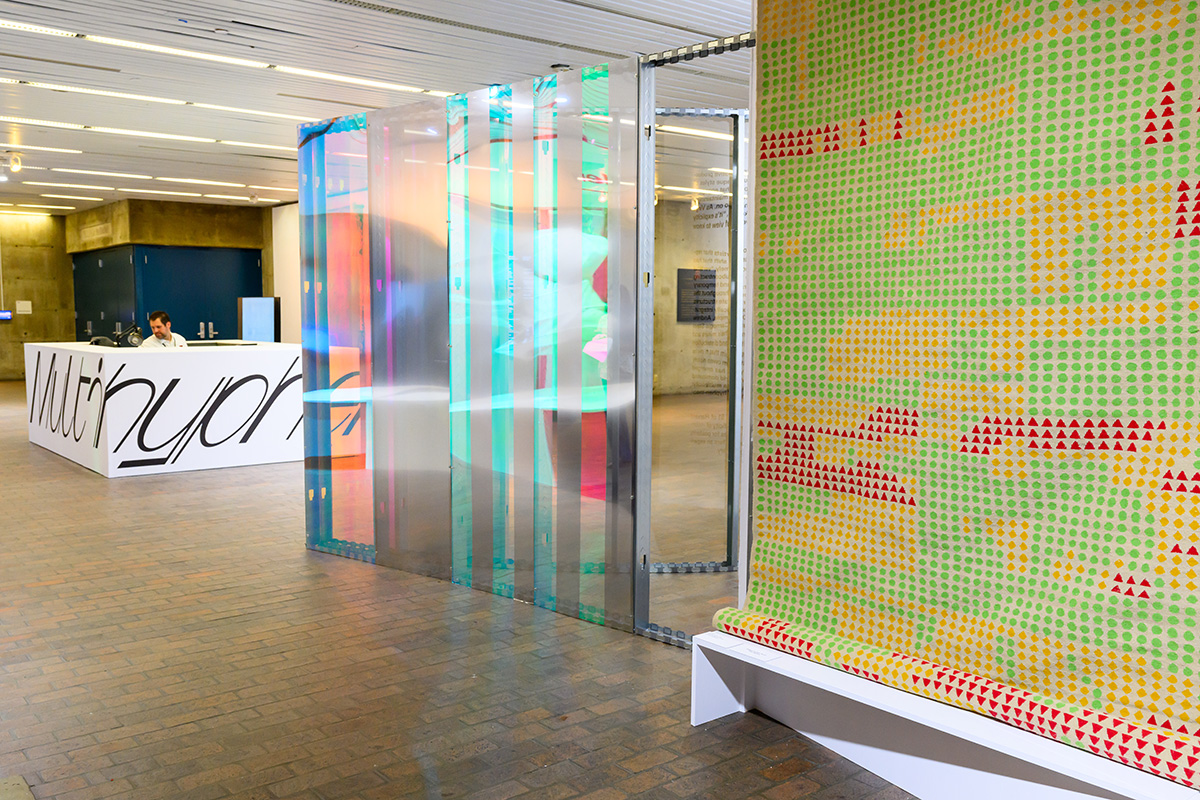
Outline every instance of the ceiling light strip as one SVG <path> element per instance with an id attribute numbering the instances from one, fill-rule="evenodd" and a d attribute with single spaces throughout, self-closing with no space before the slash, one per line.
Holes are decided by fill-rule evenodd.
<path id="1" fill-rule="evenodd" d="M 211 110 L 216 110 L 234 113 L 285 119 L 302 122 L 316 121 L 317 117 L 262 111 L 251 109 L 196 102 L 178 99 L 80 87 L 0 77 L 0 83 L 38 88 L 65 93 L 75 93 L 163 104 L 189 106 Z"/>
<path id="2" fill-rule="evenodd" d="M 202 52 L 188 49 L 171 47 L 95 35 L 69 32 L 51 28 L 0 19 L 0 28 L 35 34 L 82 39 L 94 43 L 137 50 L 165 55 L 196 59 L 255 69 L 268 69 L 287 74 L 298 76 L 409 93 L 427 94 L 444 97 L 450 94 L 376 80 L 323 72 L 308 69 L 271 64 L 265 62 Z"/>
<path id="3" fill-rule="evenodd" d="M 22 181 L 23 185 L 57 188 L 83 189 L 97 191 L 114 191 L 113 187 L 67 183 L 42 182 L 34 181 Z"/>
<path id="4" fill-rule="evenodd" d="M 60 148 L 28 145 L 9 142 L 10 143 L 0 143 L 0 147 L 8 149 L 38 151 L 62 153 L 75 154 L 81 154 L 85 151 L 67 148 Z"/>
<path id="5" fill-rule="evenodd" d="M 0 116 L 0 121 L 12 124 L 80 130 L 136 137 L 185 141 L 210 144 L 221 144 L 240 147 L 277 150 L 295 152 L 296 147 L 257 143 L 222 140 L 204 137 L 132 130 L 26 118 L 20 117 Z"/>
<path id="6" fill-rule="evenodd" d="M 81 169 L 63 168 L 49 168 L 53 172 L 90 175 L 108 177 L 114 177 L 131 179 L 151 180 L 152 176 L 147 175 L 102 171 Z"/>

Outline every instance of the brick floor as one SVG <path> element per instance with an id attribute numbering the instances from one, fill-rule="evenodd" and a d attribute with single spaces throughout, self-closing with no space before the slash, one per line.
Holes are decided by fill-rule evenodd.
<path id="1" fill-rule="evenodd" d="M 23 385 L 0 382 L 0 476 L 4 489 L 0 533 L 0 775 L 25 777 L 36 798 L 150 800 L 333 800 L 337 798 L 547 798 L 862 798 L 900 800 L 910 797 L 761 715 L 735 716 L 696 728 L 688 725 L 688 652 L 446 583 L 304 550 L 299 464 L 108 480 L 32 445 L 26 440 Z"/>

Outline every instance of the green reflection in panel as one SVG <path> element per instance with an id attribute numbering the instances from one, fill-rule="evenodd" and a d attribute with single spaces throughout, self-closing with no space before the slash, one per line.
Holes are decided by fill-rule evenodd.
<path id="1" fill-rule="evenodd" d="M 470 464 L 470 316 L 468 195 L 469 181 L 466 159 L 467 147 L 467 99 L 464 94 L 447 99 L 448 138 L 447 143 L 448 185 L 450 327 L 451 345 L 450 357 L 451 505 L 451 574 L 453 582 L 471 585 L 472 502 L 472 482 Z"/>
<path id="2" fill-rule="evenodd" d="M 492 88 L 489 106 L 489 134 L 492 273 L 493 277 L 492 320 L 492 434 L 493 526 L 493 592 L 511 597 L 514 591 L 513 492 L 514 415 L 512 398 L 514 321 L 513 316 L 513 252 L 512 91 L 510 86 Z"/>
<path id="3" fill-rule="evenodd" d="M 556 107 L 557 76 L 549 76 L 534 82 L 534 180 L 534 192 L 536 216 L 535 263 L 536 278 L 534 334 L 536 359 L 535 424 L 536 437 L 535 488 L 534 597 L 537 605 L 553 609 L 555 605 L 555 573 L 553 557 L 556 482 L 552 446 L 554 440 L 553 419 L 556 407 L 557 381 L 557 115 Z"/>

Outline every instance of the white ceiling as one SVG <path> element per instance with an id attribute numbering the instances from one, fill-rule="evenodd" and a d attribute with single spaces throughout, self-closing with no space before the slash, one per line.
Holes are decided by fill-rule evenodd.
<path id="1" fill-rule="evenodd" d="M 155 97 L 315 119 L 431 99 L 431 95 L 366 86 L 93 41 L 102 37 L 407 86 L 433 92 L 456 93 L 548 74 L 557 63 L 578 67 L 671 48 L 751 30 L 750 0 L 659 0 L 653 4 L 629 0 L 305 0 L 0 0 L 0 78 Z M 295 120 L 136 99 L 94 95 L 0 82 L 0 116 L 206 138 L 220 142 L 189 142 L 0 121 L 0 151 L 19 151 L 26 168 L 0 187 L 0 210 L 19 210 L 27 204 L 63 205 L 83 209 L 124 197 L 240 204 L 248 201 L 118 192 L 122 188 L 260 197 L 287 202 L 296 198 Z M 658 106 L 745 107 L 753 61 L 743 52 L 658 70 Z M 58 172 L 54 168 L 129 173 L 162 178 L 201 179 L 268 188 L 227 187 Z M 6 23 L 40 26 L 76 34 L 67 37 L 1 27 Z M 91 189 L 37 186 L 28 182 L 76 184 L 107 188 Z M 76 149 L 82 154 L 35 151 L 33 146 Z M 45 199 L 44 194 L 77 195 L 101 200 Z M 232 146 L 225 141 L 274 147 Z"/>

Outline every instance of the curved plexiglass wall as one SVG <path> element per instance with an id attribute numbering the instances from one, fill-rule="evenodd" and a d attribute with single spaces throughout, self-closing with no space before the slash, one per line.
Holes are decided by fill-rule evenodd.
<path id="1" fill-rule="evenodd" d="M 436 576 L 598 622 L 632 628 L 634 580 L 633 503 L 636 256 L 637 62 L 632 60 L 367 114 L 362 164 L 370 220 L 361 252 L 369 254 L 368 296 L 363 312 L 370 333 L 360 350 L 371 379 L 359 383 L 366 444 L 374 555 L 378 563 Z M 306 304 L 305 331 L 320 352 L 325 331 L 320 304 Z M 322 458 L 313 475 L 323 475 L 322 433 L 338 420 L 306 416 L 307 433 Z M 343 539 L 339 526 L 358 524 L 332 510 L 315 527 L 331 523 L 329 541 Z M 309 503 L 311 544 L 314 517 L 328 511 L 314 500 Z M 301 246 L 320 249 L 321 235 L 315 232 Z M 323 373 L 312 391 L 331 388 Z M 314 227 L 332 215 L 312 213 Z M 324 165 L 329 171 L 331 147 L 326 143 Z M 318 162 L 302 157 L 302 170 Z"/>

